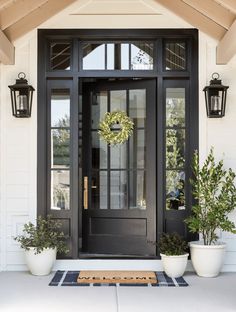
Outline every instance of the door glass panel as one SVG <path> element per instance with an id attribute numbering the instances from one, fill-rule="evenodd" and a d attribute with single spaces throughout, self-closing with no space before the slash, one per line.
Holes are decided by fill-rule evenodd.
<path id="1" fill-rule="evenodd" d="M 51 151 L 52 167 L 65 167 L 69 166 L 70 162 L 70 132 L 69 130 L 61 129 L 53 129 L 51 132 L 51 143 L 52 141 L 51 147 Z"/>
<path id="2" fill-rule="evenodd" d="M 127 191 L 127 175 L 126 171 L 111 171 L 110 174 L 110 208 L 113 209 L 127 209 L 128 207 L 127 202 L 128 204 Z"/>
<path id="3" fill-rule="evenodd" d="M 186 70 L 186 44 L 183 42 L 167 42 L 165 45 L 165 69 L 168 70 L 175 70 L 173 71 L 180 70 Z"/>
<path id="4" fill-rule="evenodd" d="M 130 90 L 124 89 L 122 90 L 113 90 L 96 93 L 96 97 L 93 96 L 92 103 L 92 124 L 90 129 L 91 133 L 91 145 L 92 169 L 93 175 L 92 182 L 93 186 L 91 191 L 92 209 L 146 209 L 146 184 L 145 177 L 146 155 L 146 89 L 138 89 Z M 106 112 L 111 111 L 124 110 L 131 117 L 134 122 L 134 131 L 127 142 L 113 146 L 109 146 L 106 142 L 101 139 L 98 133 L 99 121 L 103 119 Z M 116 124 L 111 127 L 112 131 L 120 131 L 120 125 Z"/>
<path id="5" fill-rule="evenodd" d="M 83 43 L 82 47 L 83 53 L 83 69 L 86 70 L 104 70 L 105 68 L 105 44 L 95 43 Z"/>
<path id="6" fill-rule="evenodd" d="M 107 168 L 107 163 L 108 159 L 107 156 L 108 148 L 106 143 L 102 140 L 100 140 L 100 138 L 97 132 L 93 131 L 92 134 L 92 168 L 95 169 L 102 169 Z"/>
<path id="7" fill-rule="evenodd" d="M 185 125 L 185 89 L 183 88 L 167 88 L 166 91 L 166 125 L 169 127 L 177 126 L 180 127 L 184 127 Z"/>
<path id="8" fill-rule="evenodd" d="M 166 209 L 168 210 L 172 209 L 177 210 L 185 210 L 185 175 L 184 171 L 168 170 L 166 172 Z"/>
<path id="9" fill-rule="evenodd" d="M 129 202 L 130 200 L 129 207 L 131 209 L 146 209 L 146 175 L 145 171 L 141 170 L 137 170 L 139 171 L 132 171 L 130 172 L 129 185 Z"/>
<path id="10" fill-rule="evenodd" d="M 131 44 L 131 69 L 134 70 L 152 70 L 153 68 L 153 45 L 152 43 L 138 42 L 139 43 L 135 43 Z"/>
<path id="11" fill-rule="evenodd" d="M 107 176 L 107 171 L 94 171 L 92 172 L 91 189 L 92 209 L 107 209 L 107 200 L 108 196 L 107 191 L 108 193 Z"/>
<path id="12" fill-rule="evenodd" d="M 130 90 L 129 93 L 129 115 L 132 119 L 134 123 L 134 128 L 136 128 L 145 127 L 146 111 L 146 90 L 144 89 L 139 89 L 135 90 Z"/>
<path id="13" fill-rule="evenodd" d="M 70 174 L 69 170 L 52 170 L 51 173 L 51 209 L 56 210 L 62 210 L 60 209 L 66 210 L 70 209 Z"/>
<path id="14" fill-rule="evenodd" d="M 110 94 L 110 109 L 111 113 L 113 111 L 119 110 L 126 111 L 126 90 L 118 90 L 116 91 L 111 91 Z"/>
<path id="15" fill-rule="evenodd" d="M 54 89 L 53 91 L 52 89 L 51 104 L 51 126 L 54 127 L 69 127 L 70 125 L 70 94 L 69 94 L 67 89 L 63 90 L 63 89 L 58 90 Z"/>
<path id="16" fill-rule="evenodd" d="M 111 146 L 110 149 L 110 158 L 111 168 L 116 169 L 125 169 L 127 164 L 126 165 L 127 155 L 127 145 L 125 142 L 124 144 L 120 144 L 115 146 Z"/>
<path id="17" fill-rule="evenodd" d="M 107 101 L 107 91 L 101 91 L 93 95 L 92 108 L 92 115 L 91 119 L 92 125 L 92 129 L 98 129 L 100 120 L 104 118 L 105 114 L 108 110 Z"/>
<path id="18" fill-rule="evenodd" d="M 138 168 L 143 169 L 145 168 L 146 148 L 145 135 L 145 130 L 142 130 L 134 129 L 133 134 L 130 138 L 129 141 L 129 150 L 130 164 L 130 168 L 134 169 Z"/>
<path id="19" fill-rule="evenodd" d="M 71 56 L 71 44 L 67 42 L 63 43 L 59 42 L 54 42 L 50 44 L 50 69 L 53 70 L 70 70 Z"/>

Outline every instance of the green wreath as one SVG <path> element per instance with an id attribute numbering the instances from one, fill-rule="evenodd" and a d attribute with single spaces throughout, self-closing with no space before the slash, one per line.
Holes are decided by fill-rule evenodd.
<path id="1" fill-rule="evenodd" d="M 107 112 L 104 117 L 104 118 L 101 122 L 100 120 L 99 126 L 100 130 L 98 132 L 101 138 L 105 141 L 110 145 L 114 145 L 121 144 L 128 140 L 128 139 L 131 135 L 133 132 L 134 123 L 133 122 L 127 115 L 125 111 L 114 111 L 112 112 Z M 118 131 L 112 131 L 112 126 L 116 124 L 119 124 L 121 129 L 117 132 Z"/>

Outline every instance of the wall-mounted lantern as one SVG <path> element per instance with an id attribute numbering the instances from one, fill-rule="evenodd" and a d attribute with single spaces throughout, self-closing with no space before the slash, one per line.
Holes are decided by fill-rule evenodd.
<path id="1" fill-rule="evenodd" d="M 207 116 L 210 118 L 220 118 L 224 116 L 225 116 L 226 99 L 228 86 L 226 86 L 222 85 L 221 81 L 219 78 L 219 74 L 217 73 L 213 73 L 212 76 L 212 80 L 210 81 L 210 85 L 205 87 L 203 90 L 205 92 L 205 96 L 206 106 Z"/>
<path id="2" fill-rule="evenodd" d="M 12 110 L 13 116 L 17 117 L 18 118 L 27 118 L 31 116 L 33 94 L 34 89 L 31 85 L 28 85 L 28 81 L 24 78 L 26 77 L 25 73 L 21 72 L 18 75 L 18 79 L 16 79 L 16 83 L 13 85 L 8 86 L 10 89 L 11 96 Z"/>

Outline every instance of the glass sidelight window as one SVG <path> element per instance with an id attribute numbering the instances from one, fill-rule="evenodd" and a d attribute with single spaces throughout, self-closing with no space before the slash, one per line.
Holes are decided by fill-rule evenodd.
<path id="1" fill-rule="evenodd" d="M 186 130 L 185 125 L 185 99 L 186 97 L 185 92 L 185 88 L 166 88 L 166 128 L 165 130 L 166 144 L 166 209 L 168 210 L 172 209 L 177 210 L 185 210 L 185 149 L 185 134 Z"/>
<path id="2" fill-rule="evenodd" d="M 70 89 L 52 89 L 51 94 L 51 126 L 50 130 L 51 152 L 51 209 L 55 210 L 59 210 L 63 209 L 67 210 L 70 209 L 70 130 Z"/>

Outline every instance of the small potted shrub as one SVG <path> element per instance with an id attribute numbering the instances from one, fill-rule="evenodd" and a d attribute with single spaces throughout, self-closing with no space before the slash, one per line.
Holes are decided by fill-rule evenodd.
<path id="1" fill-rule="evenodd" d="M 192 215 L 185 220 L 189 228 L 192 233 L 199 233 L 202 240 L 195 242 L 190 242 L 190 249 L 193 266 L 198 275 L 204 277 L 214 277 L 218 275 L 223 265 L 226 244 L 222 242 L 218 241 L 218 237 L 216 231 L 219 230 L 236 233 L 235 224 L 228 219 L 228 214 L 234 210 L 236 206 L 236 188 L 234 183 L 235 177 L 235 173 L 230 169 L 227 170 L 223 168 L 223 161 L 216 162 L 213 153 L 213 148 L 211 148 L 210 152 L 201 168 L 199 164 L 199 156 L 196 151 L 193 160 L 193 170 L 194 178 L 191 182 L 193 186 L 193 193 L 196 203 L 192 208 Z"/>
<path id="2" fill-rule="evenodd" d="M 20 245 L 25 251 L 25 255 L 26 263 L 30 271 L 34 275 L 48 275 L 51 271 L 55 262 L 56 258 L 57 252 L 62 253 L 67 253 L 68 251 L 65 242 L 65 237 L 64 233 L 60 231 L 61 223 L 57 221 L 52 219 L 51 216 L 47 216 L 44 220 L 40 215 L 36 221 L 36 225 L 30 222 L 24 225 L 23 234 L 18 236 L 14 238 Z"/>
<path id="3" fill-rule="evenodd" d="M 163 266 L 165 272 L 169 277 L 173 278 L 177 278 L 183 275 L 185 271 L 187 264 L 188 255 L 187 251 L 188 247 L 187 242 L 182 239 L 181 236 L 176 233 L 173 233 L 169 234 L 163 234 L 160 240 L 159 245 L 160 253 Z"/>

